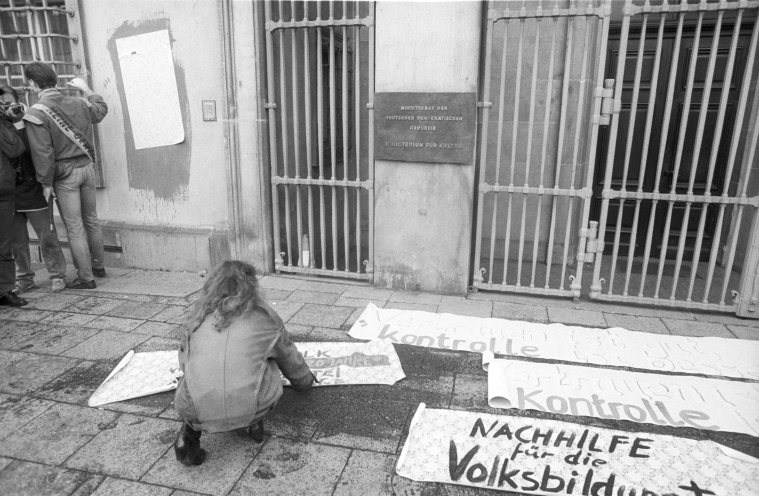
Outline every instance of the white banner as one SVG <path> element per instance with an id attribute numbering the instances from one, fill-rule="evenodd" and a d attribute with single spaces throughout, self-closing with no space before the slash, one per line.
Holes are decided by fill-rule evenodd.
<path id="1" fill-rule="evenodd" d="M 742 340 L 711 337 L 690 337 L 663 335 L 631 331 L 620 328 L 596 329 L 558 324 L 546 324 L 490 318 L 481 318 L 407 310 L 381 309 L 370 303 L 348 333 L 353 337 L 365 340 L 381 338 L 397 343 L 442 349 L 471 351 L 487 354 L 499 354 L 616 366 L 622 366 L 659 371 L 712 375 L 759 380 L 759 341 Z"/>
<path id="2" fill-rule="evenodd" d="M 179 365 L 178 352 L 174 350 L 142 353 L 135 353 L 130 350 L 88 400 L 88 406 L 92 407 L 101 405 L 140 397 L 176 389 L 179 380 L 183 375 Z"/>
<path id="3" fill-rule="evenodd" d="M 398 474 L 411 480 L 447 483 L 546 496 L 695 496 L 710 495 L 733 496 L 754 494 L 759 481 L 759 460 L 710 441 L 699 441 L 663 435 L 626 432 L 551 420 L 505 416 L 462 411 L 427 409 L 422 403 L 414 417 L 396 468 Z"/>
<path id="4" fill-rule="evenodd" d="M 699 429 L 736 432 L 759 436 L 759 383 L 748 383 L 739 381 L 635 372 L 612 369 L 498 359 L 490 363 L 488 373 L 488 403 L 495 408 L 516 408 L 579 416 L 586 416 L 678 427 L 691 427 Z"/>
<path id="5" fill-rule="evenodd" d="M 370 384 L 378 384 L 391 385 L 405 377 L 401 364 L 393 345 L 389 341 L 376 340 L 368 343 L 354 342 L 299 342 L 295 344 L 319 382 L 316 386 Z"/>

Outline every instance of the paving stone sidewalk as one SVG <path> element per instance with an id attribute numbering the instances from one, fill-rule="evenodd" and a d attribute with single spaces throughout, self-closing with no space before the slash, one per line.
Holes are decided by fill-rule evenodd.
<path id="1" fill-rule="evenodd" d="M 407 378 L 392 386 L 354 386 L 317 388 L 302 394 L 288 389 L 265 424 L 265 440 L 260 445 L 237 433 L 206 435 L 201 440 L 210 457 L 201 467 L 186 468 L 175 461 L 172 445 L 180 423 L 172 405 L 173 391 L 89 409 L 87 399 L 129 349 L 139 352 L 177 349 L 183 316 L 205 280 L 198 274 L 108 269 L 109 275 L 96 290 L 53 293 L 43 280 L 38 289 L 25 294 L 31 304 L 20 309 L 0 308 L 0 494 L 5 495 L 245 495 L 249 494 L 320 495 L 458 495 L 497 494 L 492 491 L 450 485 L 412 482 L 393 473 L 413 414 L 421 401 L 432 407 L 494 413 L 486 402 L 487 378 L 477 354 L 395 345 Z M 476 292 L 466 298 L 378 289 L 357 283 L 278 276 L 261 277 L 261 286 L 296 341 L 353 341 L 347 332 L 369 302 L 381 307 L 601 327 L 618 326 L 637 331 L 692 336 L 718 336 L 737 339 L 759 339 L 758 323 L 723 315 Z M 512 409 L 501 413 L 566 420 L 627 430 L 674 434 L 674 429 L 628 422 L 572 417 Z M 759 457 L 759 439 L 744 435 L 677 429 L 677 435 L 698 439 L 710 439 Z"/>

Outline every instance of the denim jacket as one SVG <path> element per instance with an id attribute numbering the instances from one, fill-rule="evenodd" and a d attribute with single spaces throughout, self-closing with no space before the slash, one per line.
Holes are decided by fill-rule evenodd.
<path id="1" fill-rule="evenodd" d="M 218 330 L 213 326 L 215 318 L 210 314 L 192 334 L 183 336 L 179 352 L 179 361 L 184 374 L 175 394 L 175 409 L 182 418 L 195 429 L 207 432 L 224 432 L 248 426 L 262 418 L 276 403 L 283 393 L 280 370 L 296 390 L 308 389 L 313 383 L 313 375 L 302 356 L 290 339 L 281 319 L 269 305 L 263 302 L 254 309 L 232 320 L 227 328 Z"/>

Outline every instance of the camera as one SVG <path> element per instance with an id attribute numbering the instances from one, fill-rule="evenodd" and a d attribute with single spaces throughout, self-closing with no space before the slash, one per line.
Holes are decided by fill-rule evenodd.
<path id="1" fill-rule="evenodd" d="M 2 115 L 12 122 L 16 122 L 20 121 L 23 116 L 25 112 L 23 105 L 19 103 L 12 103 L 2 106 Z"/>

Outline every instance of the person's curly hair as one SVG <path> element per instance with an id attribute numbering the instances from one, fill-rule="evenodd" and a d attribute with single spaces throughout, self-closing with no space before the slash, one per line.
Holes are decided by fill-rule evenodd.
<path id="1" fill-rule="evenodd" d="M 192 306 L 186 324 L 188 334 L 193 333 L 210 314 L 215 319 L 214 326 L 217 330 L 221 331 L 229 325 L 232 319 L 254 308 L 259 305 L 258 286 L 255 268 L 250 264 L 241 261 L 232 260 L 223 262 L 215 268 L 203 287 L 202 295 Z"/>

